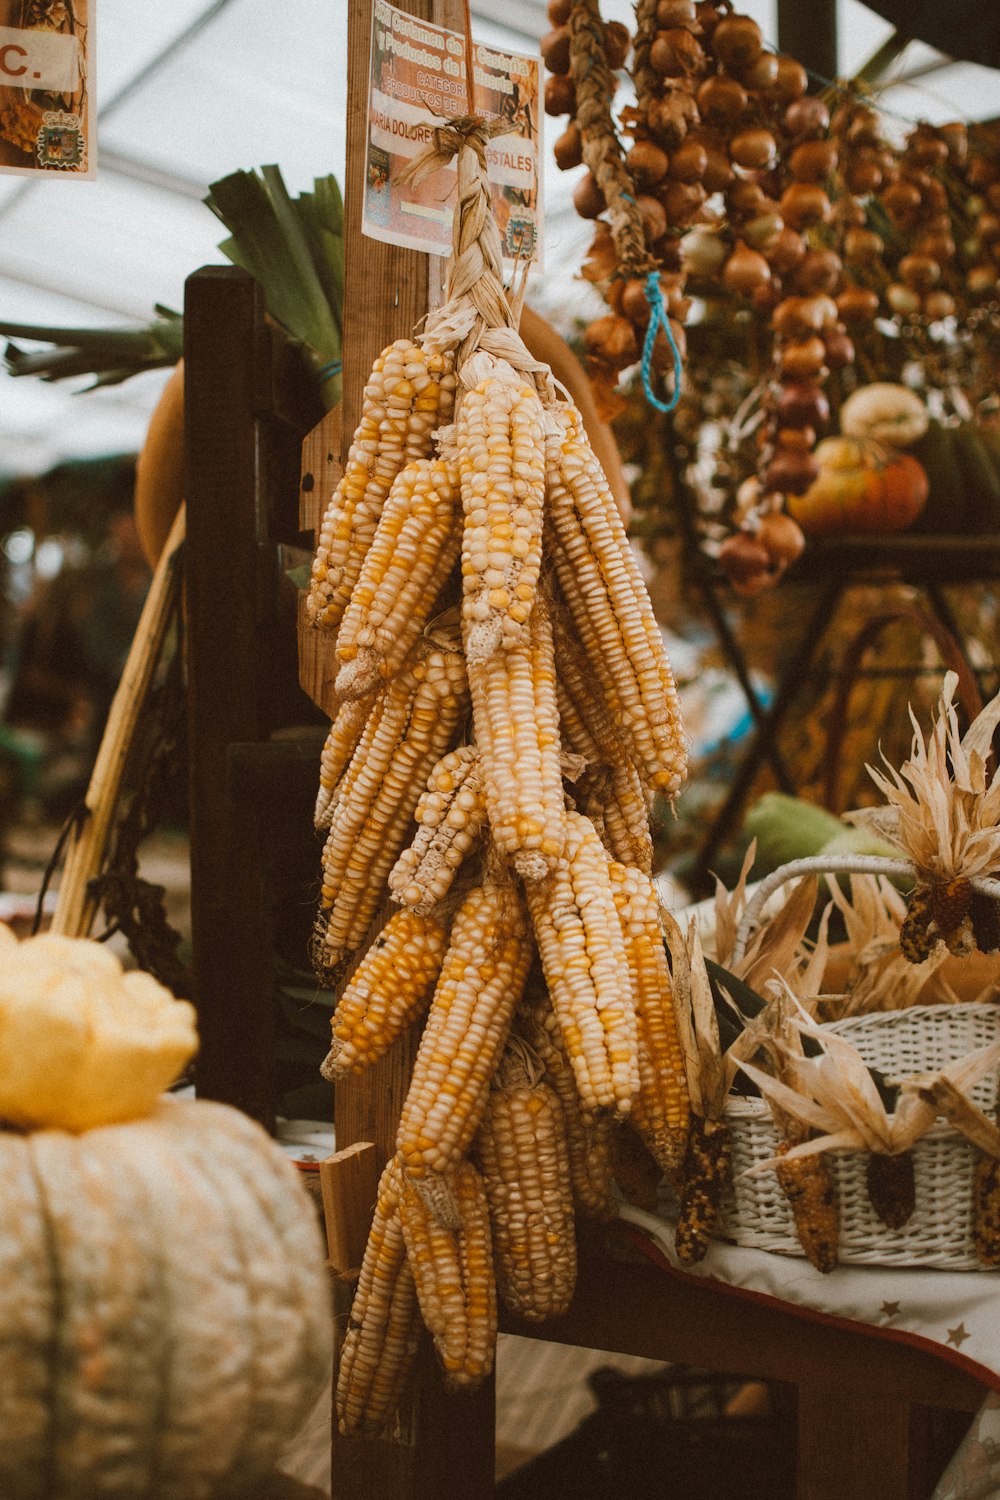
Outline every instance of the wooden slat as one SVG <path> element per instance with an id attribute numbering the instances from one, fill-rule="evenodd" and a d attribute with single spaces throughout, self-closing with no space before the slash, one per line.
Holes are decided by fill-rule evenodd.
<path id="1" fill-rule="evenodd" d="M 337 407 L 325 415 L 303 440 L 299 504 L 299 525 L 304 532 L 314 532 L 341 476 L 342 409 Z"/>
<path id="2" fill-rule="evenodd" d="M 330 1270 L 340 1279 L 353 1279 L 359 1271 L 373 1214 L 380 1169 L 375 1146 L 369 1142 L 357 1142 L 322 1161 L 319 1167 Z"/>

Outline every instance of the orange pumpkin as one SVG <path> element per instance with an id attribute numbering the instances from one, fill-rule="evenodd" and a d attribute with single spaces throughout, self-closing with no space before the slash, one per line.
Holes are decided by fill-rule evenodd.
<path id="1" fill-rule="evenodd" d="M 849 533 L 889 533 L 903 530 L 914 522 L 928 498 L 927 474 L 917 459 L 876 442 L 834 436 L 819 443 L 814 456 L 821 469 L 816 480 L 803 495 L 786 497 L 787 510 L 809 536 Z"/>

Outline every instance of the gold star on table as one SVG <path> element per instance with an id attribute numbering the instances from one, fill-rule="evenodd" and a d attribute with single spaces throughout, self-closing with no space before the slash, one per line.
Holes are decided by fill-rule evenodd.
<path id="1" fill-rule="evenodd" d="M 972 1335 L 964 1328 L 964 1322 L 961 1322 L 954 1328 L 946 1330 L 948 1335 L 947 1343 L 959 1350 L 962 1344 Z"/>
<path id="2" fill-rule="evenodd" d="M 900 1307 L 900 1301 L 884 1301 L 881 1306 L 881 1310 L 886 1319 L 891 1319 L 899 1315 Z"/>

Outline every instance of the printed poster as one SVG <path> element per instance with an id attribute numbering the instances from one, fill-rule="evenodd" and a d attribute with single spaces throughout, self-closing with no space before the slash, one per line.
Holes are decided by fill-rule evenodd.
<path id="1" fill-rule="evenodd" d="M 0 172 L 19 175 L 58 175 L 90 179 L 95 175 L 95 143 L 92 139 L 94 38 L 93 31 L 95 0 L 0 0 Z"/>
<path id="2" fill-rule="evenodd" d="M 443 117 L 466 114 L 466 45 L 464 36 L 415 18 L 384 0 L 375 0 L 372 29 L 368 148 L 362 230 L 375 239 L 431 253 L 448 254 L 458 174 L 453 163 L 415 184 L 399 185 L 398 172 L 429 143 L 433 129 Z M 490 141 L 487 154 L 495 215 L 508 261 L 529 259 L 541 266 L 541 226 L 540 57 L 505 52 L 473 41 L 473 93 L 475 113 L 508 120 L 514 129 Z"/>

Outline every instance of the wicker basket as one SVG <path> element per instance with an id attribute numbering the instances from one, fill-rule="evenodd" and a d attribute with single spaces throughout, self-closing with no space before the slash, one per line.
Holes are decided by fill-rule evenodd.
<path id="1" fill-rule="evenodd" d="M 913 1147 L 916 1207 L 912 1217 L 901 1230 L 890 1230 L 877 1218 L 869 1202 L 866 1183 L 867 1153 L 833 1153 L 828 1157 L 838 1189 L 840 1205 L 840 1261 L 845 1264 L 872 1264 L 957 1270 L 982 1269 L 972 1242 L 971 1185 L 977 1150 L 961 1135 L 939 1120 Z M 881 1012 L 832 1024 L 829 1029 L 848 1038 L 866 1063 L 893 1077 L 938 1069 L 1000 1036 L 1000 1006 L 971 1003 Z M 733 1185 L 725 1204 L 721 1236 L 743 1246 L 802 1257 L 789 1206 L 772 1170 L 748 1178 L 747 1169 L 774 1156 L 779 1140 L 765 1101 L 732 1099 L 726 1112 L 734 1136 Z M 992 1111 L 996 1081 L 988 1076 L 969 1095 L 981 1109 Z"/>

